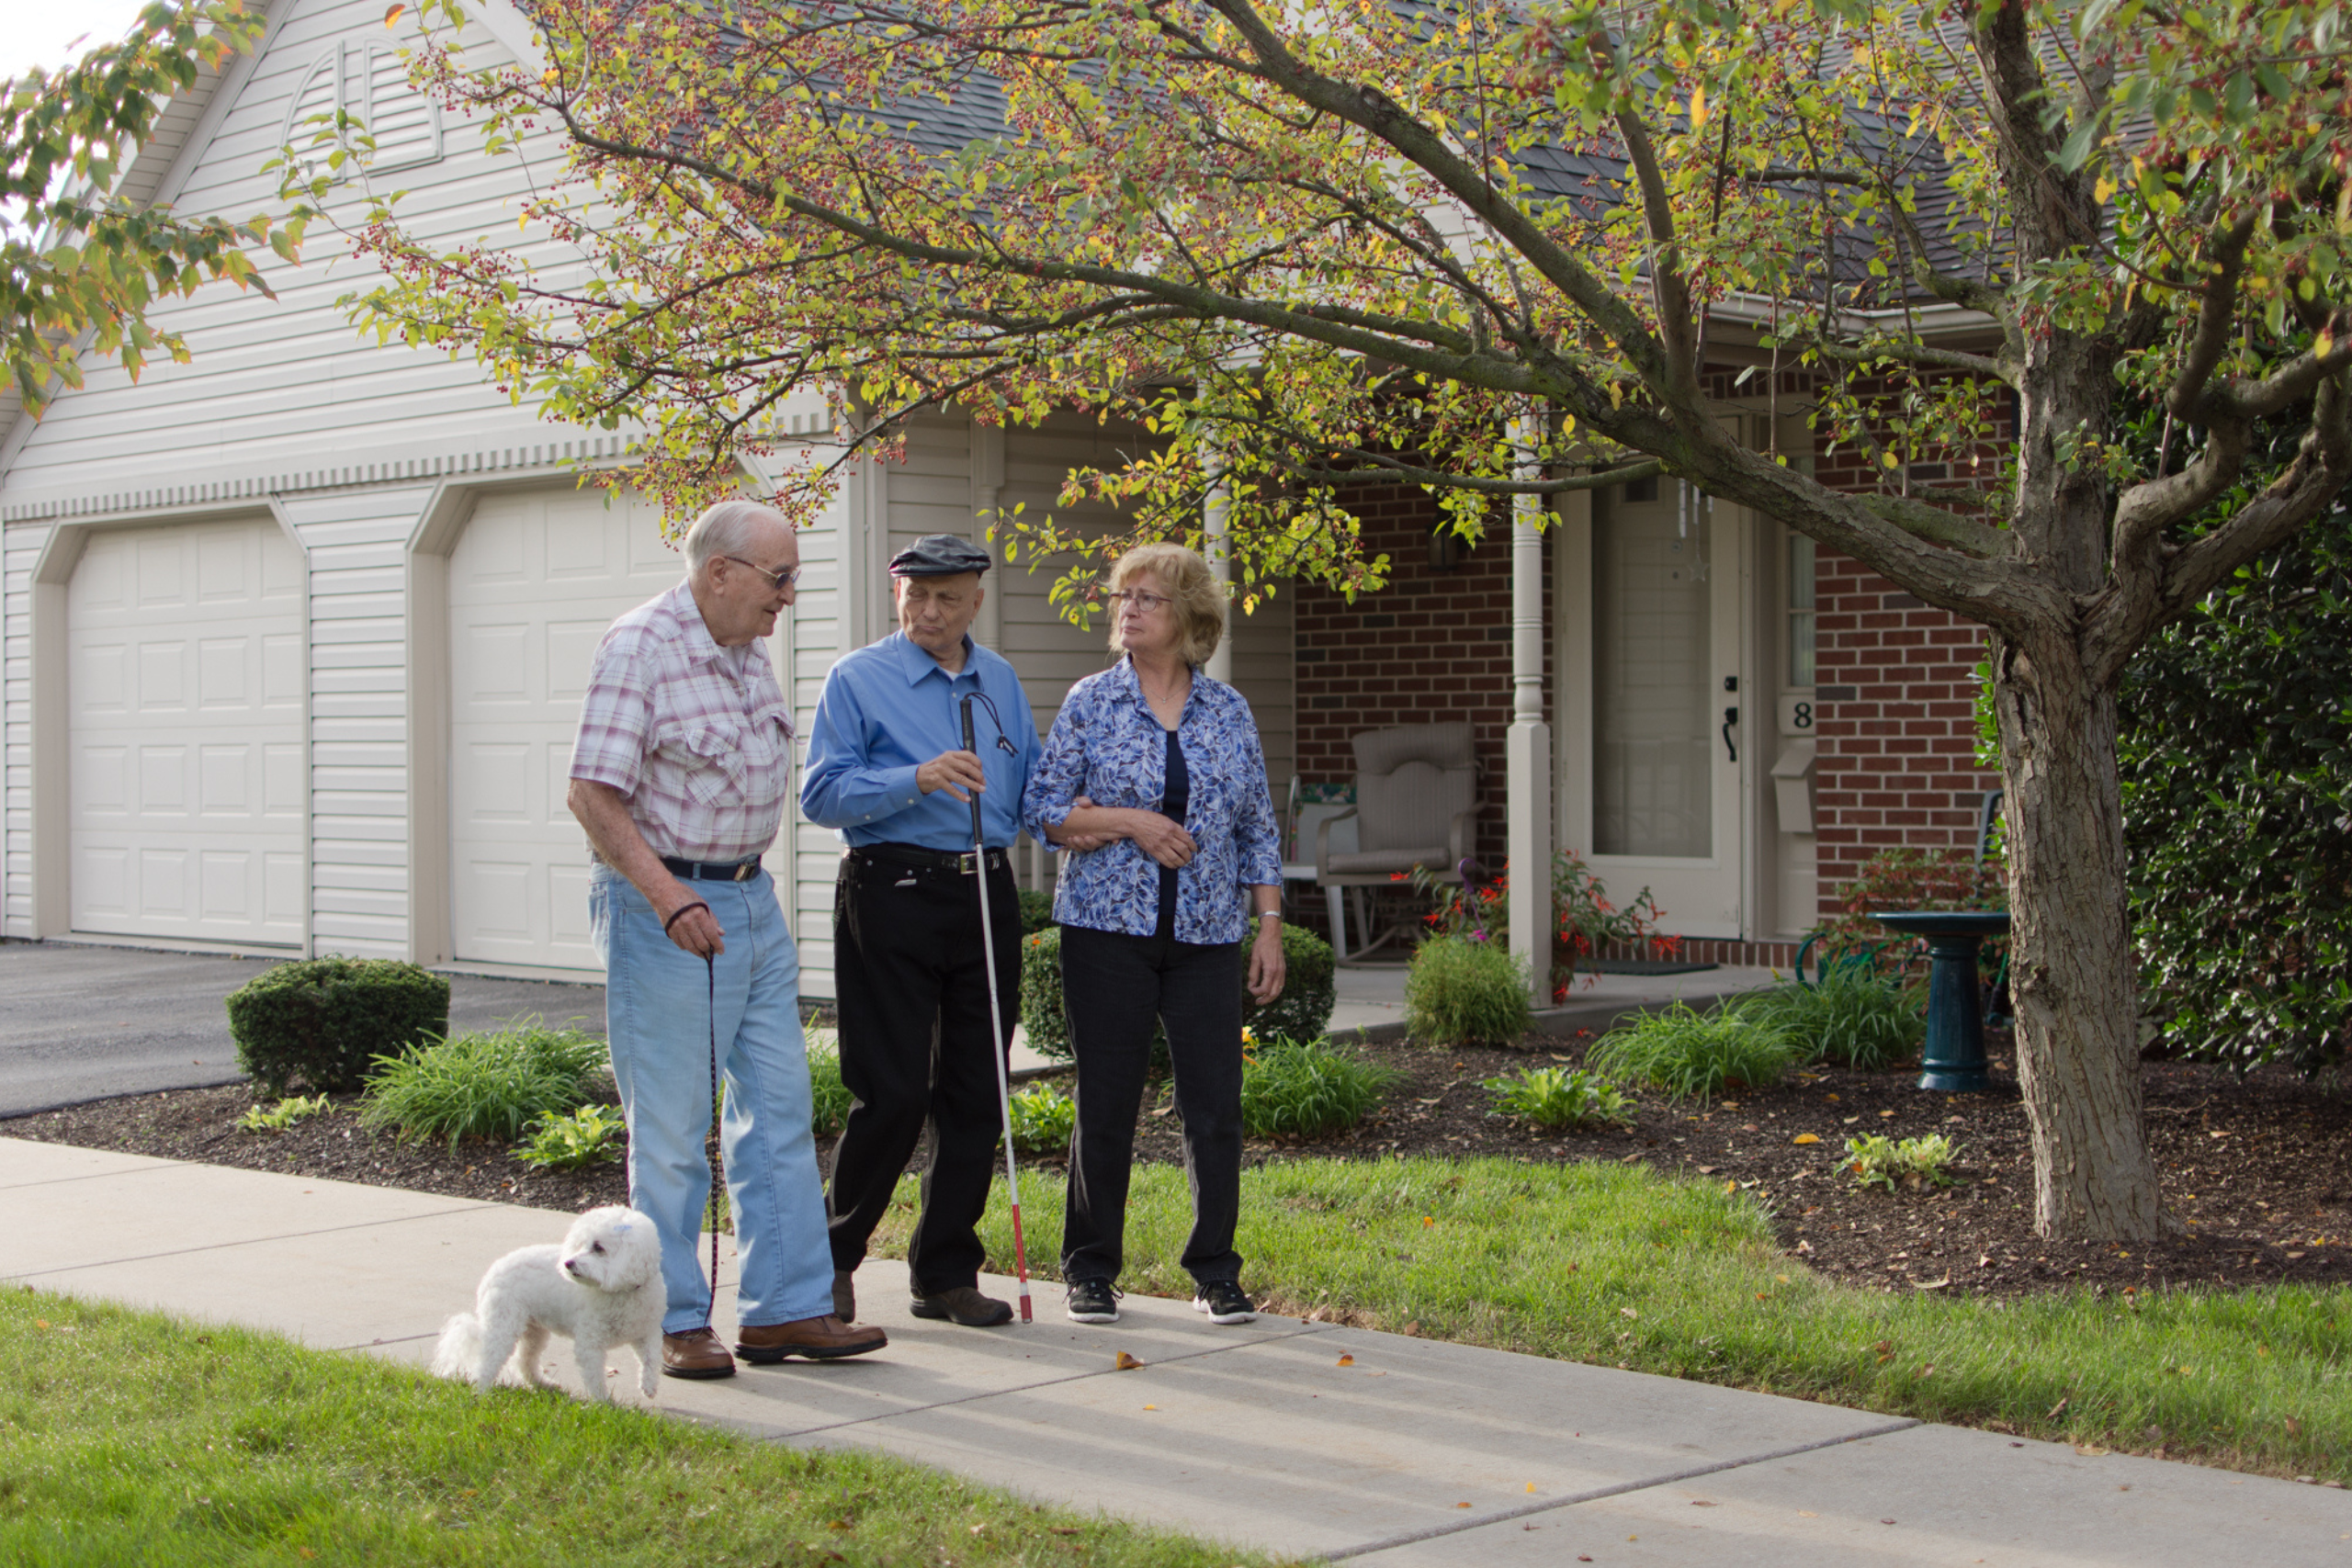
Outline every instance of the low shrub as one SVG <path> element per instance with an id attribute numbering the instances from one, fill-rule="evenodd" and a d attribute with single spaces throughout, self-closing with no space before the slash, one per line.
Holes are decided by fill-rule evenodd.
<path id="1" fill-rule="evenodd" d="M 1785 1029 L 1804 1047 L 1805 1060 L 1826 1059 L 1864 1072 L 1889 1068 L 1918 1055 L 1925 1039 L 1925 1013 L 1918 993 L 1859 965 L 1831 968 L 1815 986 L 1786 985 L 1744 996 L 1726 1009 L 1739 1017 Z"/>
<path id="2" fill-rule="evenodd" d="M 1247 942 L 1240 946 L 1243 1025 L 1261 1037 L 1316 1038 L 1327 1032 L 1336 999 L 1335 957 L 1328 941 L 1285 923 L 1282 929 L 1286 978 L 1283 994 L 1261 1009 L 1247 993 Z M 1021 1022 L 1028 1047 L 1050 1059 L 1069 1061 L 1072 1055 L 1062 997 L 1060 948 L 1061 928 L 1052 927 L 1023 938 L 1019 1003 Z M 1164 1039 L 1155 1035 L 1154 1066 L 1165 1066 Z"/>
<path id="3" fill-rule="evenodd" d="M 450 988 L 447 980 L 405 962 L 331 956 L 276 964 L 229 995 L 224 1003 L 240 1065 L 265 1096 L 280 1097 L 298 1080 L 315 1092 L 343 1092 L 361 1088 L 374 1060 L 447 1033 Z"/>
<path id="4" fill-rule="evenodd" d="M 285 1131 L 304 1120 L 329 1111 L 332 1102 L 326 1094 L 314 1096 L 281 1098 L 267 1110 L 257 1104 L 250 1108 L 237 1119 L 236 1125 L 243 1130 L 258 1133 Z"/>
<path id="5" fill-rule="evenodd" d="M 586 1104 L 569 1113 L 544 1115 L 530 1124 L 528 1141 L 511 1151 L 517 1160 L 540 1168 L 571 1169 L 619 1160 L 625 1153 L 627 1132 L 624 1116 L 616 1108 L 601 1104 Z"/>
<path id="6" fill-rule="evenodd" d="M 1847 1139 L 1848 1169 L 1860 1186 L 1879 1186 L 1891 1192 L 1899 1185 L 1915 1189 L 1927 1185 L 1948 1186 L 1953 1183 L 1946 1169 L 1958 1154 L 1958 1145 L 1945 1134 L 1928 1134 L 1893 1140 L 1882 1135 L 1866 1134 Z"/>
<path id="7" fill-rule="evenodd" d="M 1587 1055 L 1586 1067 L 1607 1077 L 1649 1084 L 1675 1100 L 1714 1097 L 1732 1086 L 1758 1089 L 1777 1084 L 1792 1065 L 1807 1057 L 1807 1048 L 1781 1025 L 1727 1009 L 1702 1013 L 1679 1002 L 1662 1011 L 1645 1014 L 1605 1036 Z"/>
<path id="8" fill-rule="evenodd" d="M 1517 1073 L 1483 1080 L 1494 1113 L 1517 1118 L 1543 1129 L 1579 1129 L 1591 1125 L 1629 1123 L 1634 1118 L 1632 1104 L 1618 1088 L 1582 1070 L 1549 1066 L 1525 1068 Z"/>
<path id="9" fill-rule="evenodd" d="M 1261 1044 L 1244 1064 L 1240 1105 L 1245 1134 L 1254 1138 L 1283 1134 L 1313 1137 L 1342 1131 L 1356 1124 L 1405 1076 L 1319 1038 L 1306 1042 L 1279 1038 Z"/>
<path id="10" fill-rule="evenodd" d="M 1017 892 L 1023 934 L 1030 935 L 1055 926 L 1052 915 L 1053 899 L 1051 895 L 1040 890 L 1023 888 Z"/>
<path id="11" fill-rule="evenodd" d="M 1074 1101 L 1052 1086 L 1038 1083 L 1012 1095 L 1010 1104 L 1012 1141 L 1015 1151 L 1023 1155 L 1065 1154 L 1074 1134 L 1076 1111 Z"/>
<path id="12" fill-rule="evenodd" d="M 806 1052 L 811 1085 L 812 1114 L 812 1133 L 820 1137 L 842 1132 L 854 1098 L 843 1081 L 837 1045 L 813 1045 Z"/>
<path id="13" fill-rule="evenodd" d="M 570 1112 L 584 1103 L 587 1077 L 605 1058 L 605 1042 L 577 1031 L 548 1029 L 535 1016 L 512 1021 L 493 1031 L 438 1041 L 398 1056 L 383 1056 L 362 1101 L 361 1122 L 371 1129 L 392 1128 L 404 1142 L 446 1137 L 453 1147 L 464 1137 L 516 1138 L 527 1125 L 546 1114 Z"/>
<path id="14" fill-rule="evenodd" d="M 1531 1028 L 1532 1009 L 1526 973 L 1500 941 L 1441 935 L 1423 942 L 1412 958 L 1406 983 L 1406 1025 L 1412 1038 L 1430 1044 L 1510 1043 Z"/>

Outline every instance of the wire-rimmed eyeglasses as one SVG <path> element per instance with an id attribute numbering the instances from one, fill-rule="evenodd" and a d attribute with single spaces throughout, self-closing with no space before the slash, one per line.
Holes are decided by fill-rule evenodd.
<path id="1" fill-rule="evenodd" d="M 1125 608 L 1131 606 L 1139 614 L 1149 614 L 1173 602 L 1170 596 L 1132 589 L 1111 590 L 1104 595 L 1114 608 Z"/>
<path id="2" fill-rule="evenodd" d="M 752 572 L 770 581 L 774 588 L 779 592 L 793 588 L 801 573 L 801 568 L 797 565 L 772 570 L 735 556 L 723 554 L 718 558 L 744 566 Z"/>

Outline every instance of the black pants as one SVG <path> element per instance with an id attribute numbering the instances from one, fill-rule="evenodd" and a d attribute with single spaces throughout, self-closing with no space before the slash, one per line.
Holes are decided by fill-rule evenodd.
<path id="1" fill-rule="evenodd" d="M 975 1229 L 984 1211 L 1001 1127 L 995 1052 L 1007 1051 L 1018 1008 L 1019 908 L 1011 869 L 1001 863 L 987 873 L 1004 1035 L 991 1043 L 989 1000 L 978 897 L 971 874 L 863 860 L 854 852 L 844 860 L 836 888 L 834 963 L 843 1081 L 855 1099 L 831 1162 L 830 1240 L 836 1269 L 856 1268 L 925 1129 L 931 1135 L 930 1160 L 922 1177 L 922 1209 L 907 1252 L 912 1290 L 922 1296 L 976 1284 L 985 1252 Z"/>
<path id="2" fill-rule="evenodd" d="M 1242 1260 L 1234 1248 L 1241 1147 L 1240 1090 L 1242 1065 L 1238 949 L 1231 944 L 1193 944 L 1066 926 L 1060 936 L 1064 997 L 1077 1067 L 1076 1138 L 1068 1192 L 1061 1267 L 1065 1280 L 1115 1279 L 1123 1265 L 1123 1235 L 1137 1113 L 1149 1064 L 1155 1021 L 1165 1024 L 1195 1220 L 1181 1263 L 1198 1283 L 1238 1280 Z"/>

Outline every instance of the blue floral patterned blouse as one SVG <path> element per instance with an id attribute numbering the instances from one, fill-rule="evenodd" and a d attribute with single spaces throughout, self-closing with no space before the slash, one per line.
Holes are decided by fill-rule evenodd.
<path id="1" fill-rule="evenodd" d="M 1195 858 L 1179 871 L 1174 940 L 1199 944 L 1238 942 L 1247 927 L 1245 886 L 1281 885 L 1278 834 L 1259 736 L 1248 703 L 1238 692 L 1197 671 L 1178 726 L 1178 740 L 1190 779 L 1190 803 L 1183 824 L 1197 844 Z M 1023 795 L 1023 823 L 1042 840 L 1046 825 L 1060 825 L 1080 795 L 1104 807 L 1156 809 L 1164 790 L 1166 732 L 1144 698 L 1130 660 L 1074 684 L 1057 717 Z M 1065 856 L 1053 912 L 1058 923 L 1147 937 L 1153 935 L 1159 914 L 1159 864 L 1129 839 Z"/>

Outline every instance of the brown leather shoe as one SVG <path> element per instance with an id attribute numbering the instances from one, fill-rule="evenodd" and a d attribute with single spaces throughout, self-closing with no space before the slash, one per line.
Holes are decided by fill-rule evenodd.
<path id="1" fill-rule="evenodd" d="M 973 1286 L 961 1286 L 926 1296 L 915 1295 L 910 1308 L 914 1317 L 949 1321 L 960 1325 L 980 1327 L 999 1325 L 1010 1322 L 1014 1313 L 1010 1303 L 986 1296 Z"/>
<path id="2" fill-rule="evenodd" d="M 706 1327 L 677 1334 L 663 1334 L 662 1371 L 665 1376 L 685 1379 L 717 1379 L 733 1375 L 737 1370 L 733 1359 L 712 1328 Z"/>
<path id="3" fill-rule="evenodd" d="M 740 1327 L 735 1354 L 752 1363 L 775 1363 L 793 1355 L 813 1359 L 831 1359 L 858 1355 L 884 1348 L 888 1343 L 887 1334 L 877 1326 L 852 1327 L 831 1314 L 786 1323 Z"/>
<path id="4" fill-rule="evenodd" d="M 854 1323 L 856 1315 L 854 1271 L 837 1269 L 834 1274 L 832 1287 L 832 1301 L 835 1315 L 844 1324 Z"/>

